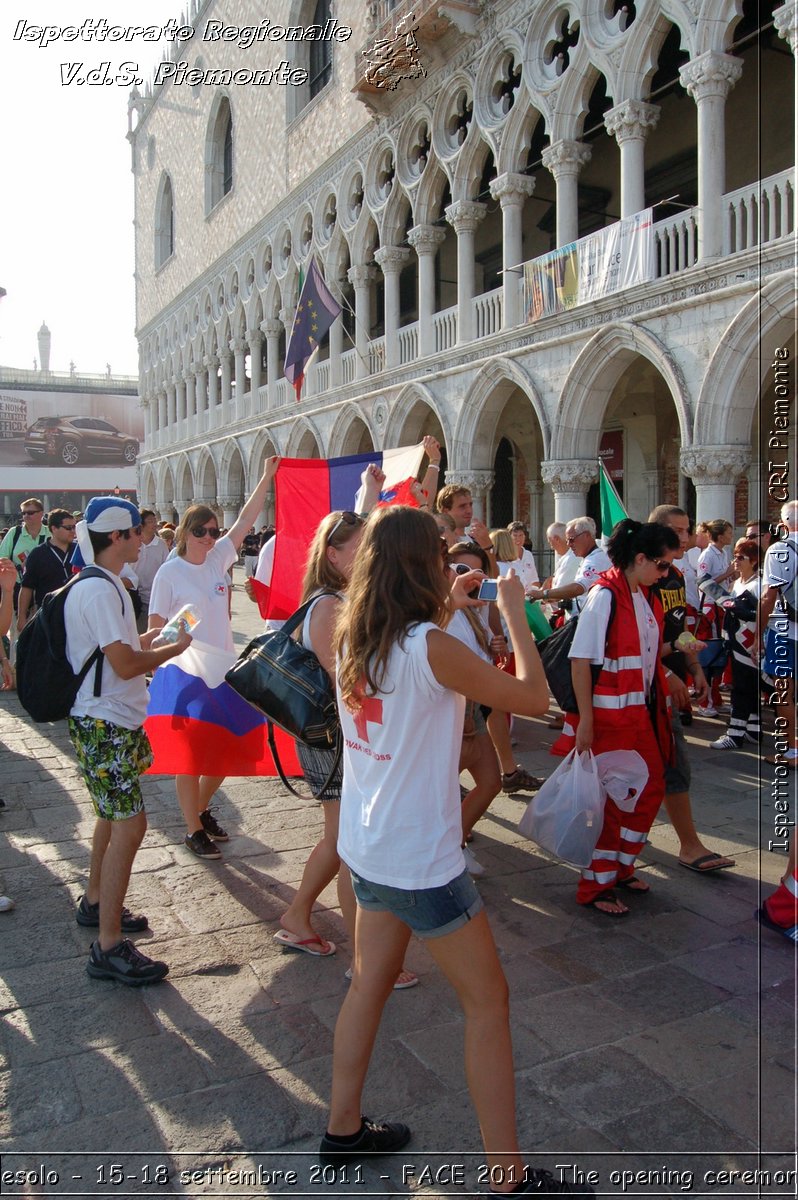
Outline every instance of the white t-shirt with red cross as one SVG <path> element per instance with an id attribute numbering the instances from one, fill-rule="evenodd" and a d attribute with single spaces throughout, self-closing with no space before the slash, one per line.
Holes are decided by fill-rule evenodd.
<path id="1" fill-rule="evenodd" d="M 464 697 L 438 683 L 428 662 L 427 635 L 438 626 L 423 622 L 406 632 L 403 643 L 394 645 L 378 695 L 366 697 L 360 710 L 353 716 L 339 699 L 338 706 L 344 740 L 343 776 L 338 845 L 340 858 L 365 880 L 410 891 L 443 886 L 464 872 L 458 767 L 464 717 Z"/>

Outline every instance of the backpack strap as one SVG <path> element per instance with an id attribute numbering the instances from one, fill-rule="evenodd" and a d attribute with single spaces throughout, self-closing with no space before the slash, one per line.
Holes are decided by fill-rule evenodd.
<path id="1" fill-rule="evenodd" d="M 93 692 L 94 697 L 98 698 L 101 694 L 103 664 L 105 656 L 99 644 L 86 661 L 78 674 L 78 689 L 82 684 L 92 666 L 95 665 L 95 672 Z M 115 584 L 110 580 L 105 572 L 92 565 L 85 567 L 65 585 L 64 589 L 74 587 L 84 579 L 99 578 L 104 579 L 113 587 L 120 599 L 123 616 L 125 611 L 124 600 Z"/>

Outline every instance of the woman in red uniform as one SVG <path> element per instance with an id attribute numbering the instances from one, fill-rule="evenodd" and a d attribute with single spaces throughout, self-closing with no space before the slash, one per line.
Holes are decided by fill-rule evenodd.
<path id="1" fill-rule="evenodd" d="M 644 844 L 664 794 L 664 768 L 672 753 L 666 672 L 660 663 L 662 611 L 658 600 L 648 592 L 679 550 L 678 536 L 666 526 L 625 519 L 614 528 L 606 549 L 614 566 L 604 572 L 590 591 L 580 615 L 570 652 L 573 684 L 579 712 L 568 716 L 554 752 L 565 754 L 575 747 L 579 751 L 636 750 L 646 761 L 649 777 L 631 812 L 620 810 L 608 796 L 603 825 L 589 869 L 583 869 L 576 900 L 614 917 L 629 912 L 614 888 L 641 893 L 649 891 L 648 885 L 634 875 L 634 861 Z M 591 665 L 600 667 L 594 683 Z"/>

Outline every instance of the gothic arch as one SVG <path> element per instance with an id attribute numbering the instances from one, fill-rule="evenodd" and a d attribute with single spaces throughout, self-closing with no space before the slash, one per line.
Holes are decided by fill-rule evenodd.
<path id="1" fill-rule="evenodd" d="M 528 373 L 516 363 L 497 357 L 479 372 L 464 399 L 452 446 L 452 469 L 474 468 L 481 469 L 492 466 L 495 449 L 495 436 L 498 420 L 511 394 L 517 390 L 523 393 L 532 407 L 539 427 L 544 457 L 547 457 L 551 434 L 545 408 L 536 387 Z"/>
<path id="2" fill-rule="evenodd" d="M 196 490 L 196 497 L 198 502 L 203 502 L 211 506 L 215 505 L 217 496 L 221 490 L 218 483 L 219 477 L 213 457 L 208 447 L 203 447 L 195 468 Z"/>
<path id="3" fill-rule="evenodd" d="M 157 491 L 156 484 L 156 478 L 151 463 L 145 463 L 142 468 L 140 483 L 140 494 L 143 506 L 151 508 L 155 508 Z"/>
<path id="4" fill-rule="evenodd" d="M 280 454 L 278 442 L 274 429 L 260 431 L 253 445 L 249 461 L 248 481 L 245 488 L 246 495 L 250 495 L 255 488 L 262 474 L 264 459 Z"/>
<path id="5" fill-rule="evenodd" d="M 418 406 L 423 405 L 432 412 L 441 428 L 448 449 L 452 444 L 452 428 L 447 413 L 443 411 L 429 389 L 421 383 L 413 382 L 404 386 L 392 405 L 381 444 L 384 449 L 398 447 L 420 441 L 423 434 L 421 415 Z"/>
<path id="6" fill-rule="evenodd" d="M 446 172 L 436 155 L 434 149 L 431 149 L 426 166 L 419 185 L 414 204 L 414 220 L 416 225 L 430 224 L 437 220 L 441 214 L 440 210 L 442 197 L 449 180 Z"/>
<path id="7" fill-rule="evenodd" d="M 371 423 L 362 409 L 352 402 L 344 403 L 337 416 L 329 436 L 327 451 L 329 457 L 337 457 L 360 452 L 357 448 L 352 449 L 352 432 L 359 424 L 367 432 L 371 440 L 372 448 L 377 448 L 377 440 Z"/>
<path id="8" fill-rule="evenodd" d="M 221 495 L 237 497 L 243 500 L 246 488 L 246 456 L 237 438 L 233 437 L 228 437 L 225 443 L 218 474 Z"/>
<path id="9" fill-rule="evenodd" d="M 294 421 L 292 425 L 285 451 L 286 457 L 322 457 L 324 443 L 318 428 L 307 416 Z M 316 455 L 310 454 L 305 452 L 308 448 L 311 439 L 315 443 Z M 299 454 L 300 449 L 304 452 Z"/>
<path id="10" fill-rule="evenodd" d="M 612 391 L 624 370 L 637 355 L 651 362 L 666 383 L 676 408 L 682 445 L 687 447 L 691 442 L 692 417 L 690 399 L 681 370 L 664 345 L 652 334 L 636 326 L 626 325 L 611 325 L 594 335 L 577 357 L 567 377 L 562 391 L 550 448 L 550 459 L 596 458 L 603 420 Z"/>
<path id="11" fill-rule="evenodd" d="M 766 351 L 762 356 L 762 376 L 759 371 L 758 349 L 776 345 L 773 331 L 783 326 L 787 342 L 794 333 L 796 316 L 795 282 L 792 271 L 770 279 L 729 324 L 708 364 L 696 405 L 693 438 L 695 446 L 739 443 L 747 446 L 750 442 L 753 413 L 759 399 L 762 382 L 771 370 L 771 358 Z"/>

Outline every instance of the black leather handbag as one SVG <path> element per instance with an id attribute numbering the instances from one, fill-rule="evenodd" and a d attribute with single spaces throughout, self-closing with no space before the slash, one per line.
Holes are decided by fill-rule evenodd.
<path id="1" fill-rule="evenodd" d="M 340 729 L 333 685 L 328 674 L 313 651 L 291 636 L 301 625 L 310 606 L 318 597 L 318 592 L 288 619 L 281 629 L 269 631 L 252 640 L 226 675 L 226 681 L 235 691 L 267 717 L 269 745 L 279 774 L 285 786 L 296 795 L 300 795 L 287 780 L 278 757 L 273 730 L 274 724 L 305 745 L 317 749 L 336 749 L 336 754 L 325 788 L 334 775 L 341 757 Z M 337 594 L 331 591 L 320 594 Z"/>

